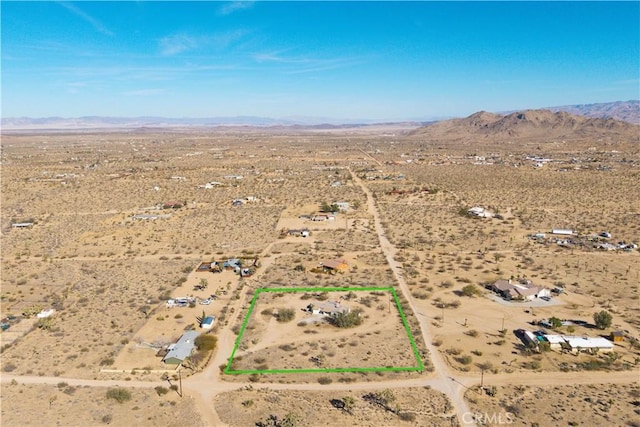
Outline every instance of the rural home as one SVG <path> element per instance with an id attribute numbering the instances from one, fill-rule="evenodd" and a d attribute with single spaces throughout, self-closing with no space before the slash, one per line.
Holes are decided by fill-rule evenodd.
<path id="1" fill-rule="evenodd" d="M 491 290 L 497 293 L 505 299 L 510 300 L 526 300 L 530 301 L 536 298 L 543 297 L 549 297 L 551 294 L 549 289 L 539 286 L 534 285 L 530 280 L 521 280 L 514 283 L 511 279 L 501 279 L 487 286 Z"/>
<path id="2" fill-rule="evenodd" d="M 20 222 L 18 223 L 13 223 L 11 224 L 12 228 L 30 228 L 35 224 L 32 222 Z"/>
<path id="3" fill-rule="evenodd" d="M 348 264 L 345 259 L 339 258 L 341 259 L 336 259 L 326 260 L 320 263 L 320 267 L 325 271 L 338 272 L 344 272 L 348 270 Z"/>
<path id="4" fill-rule="evenodd" d="M 197 331 L 186 331 L 179 339 L 176 343 L 169 345 L 167 353 L 162 360 L 165 364 L 180 365 L 188 357 L 191 355 L 195 347 L 195 339 L 201 334 Z"/>
<path id="5" fill-rule="evenodd" d="M 552 229 L 551 232 L 551 234 L 556 235 L 563 235 L 572 236 L 576 234 L 574 230 L 568 229 Z"/>
<path id="6" fill-rule="evenodd" d="M 289 229 L 283 230 L 283 234 L 285 234 L 291 236 L 302 237 L 306 237 L 310 236 L 310 230 L 305 228 L 306 229 Z"/>
<path id="7" fill-rule="evenodd" d="M 468 208 L 467 213 L 468 215 L 473 216 L 484 218 L 490 218 L 494 215 L 491 212 L 481 207 L 473 207 L 469 209 Z"/>
<path id="8" fill-rule="evenodd" d="M 317 214 L 314 214 L 309 218 L 313 221 L 328 221 L 335 220 L 335 215 L 331 214 L 321 213 Z"/>
<path id="9" fill-rule="evenodd" d="M 149 214 L 137 214 L 130 217 L 134 220 L 156 220 L 160 217 L 159 215 Z"/>
<path id="10" fill-rule="evenodd" d="M 333 205 L 335 205 L 339 210 L 339 211 L 343 212 L 347 211 L 350 207 L 350 202 L 340 201 L 338 202 L 334 202 Z"/>
<path id="11" fill-rule="evenodd" d="M 342 305 L 339 301 L 328 301 L 319 305 L 309 304 L 306 309 L 313 314 L 318 314 L 328 316 L 335 316 L 338 314 L 343 313 L 345 314 L 350 312 L 350 308 L 346 305 Z"/>
<path id="12" fill-rule="evenodd" d="M 546 341 L 550 343 L 550 349 L 558 349 L 565 348 L 573 352 L 578 352 L 582 350 L 612 351 L 614 347 L 613 343 L 606 339 L 601 337 L 592 338 L 585 336 L 556 335 L 548 334 L 541 337 Z"/>

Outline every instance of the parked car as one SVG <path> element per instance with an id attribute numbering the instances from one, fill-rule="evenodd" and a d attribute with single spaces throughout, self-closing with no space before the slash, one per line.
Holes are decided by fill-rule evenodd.
<path id="1" fill-rule="evenodd" d="M 210 298 L 206 298 L 208 299 L 201 300 L 200 303 L 202 305 L 210 305 L 212 301 L 212 299 Z"/>

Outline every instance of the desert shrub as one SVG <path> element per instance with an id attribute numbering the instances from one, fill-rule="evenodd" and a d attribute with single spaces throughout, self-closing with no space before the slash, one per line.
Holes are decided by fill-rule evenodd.
<path id="1" fill-rule="evenodd" d="M 465 365 L 469 365 L 472 361 L 472 356 L 468 355 L 463 355 L 465 356 L 462 356 L 457 359 L 461 364 Z"/>
<path id="2" fill-rule="evenodd" d="M 612 315 L 608 312 L 606 310 L 602 310 L 602 311 L 595 313 L 594 312 L 593 318 L 596 326 L 600 329 L 605 329 L 611 326 L 612 322 Z"/>
<path id="3" fill-rule="evenodd" d="M 292 320 L 295 316 L 295 310 L 290 308 L 282 308 L 284 309 L 279 309 L 277 314 L 276 315 L 276 320 L 279 322 L 288 322 Z"/>
<path id="4" fill-rule="evenodd" d="M 107 398 L 116 400 L 119 403 L 123 403 L 123 402 L 131 400 L 132 396 L 131 397 L 131 392 L 125 389 L 121 388 L 112 388 L 107 391 L 106 396 Z"/>
<path id="5" fill-rule="evenodd" d="M 474 284 L 468 284 L 462 288 L 460 292 L 462 296 L 472 297 L 480 294 L 480 289 Z"/>
<path id="6" fill-rule="evenodd" d="M 471 337 L 477 337 L 478 335 L 478 331 L 473 329 L 472 330 L 468 330 L 464 332 L 465 334 Z"/>
<path id="7" fill-rule="evenodd" d="M 318 383 L 323 384 L 321 385 L 326 385 L 332 383 L 332 379 L 328 377 L 319 377 L 318 379 Z"/>
<path id="8" fill-rule="evenodd" d="M 408 412 L 402 411 L 398 413 L 398 417 L 403 421 L 412 422 L 414 422 L 416 418 L 416 414 L 412 412 Z"/>
<path id="9" fill-rule="evenodd" d="M 362 318 L 359 311 L 355 310 L 348 313 L 339 313 L 333 316 L 329 317 L 329 322 L 333 325 L 340 328 L 347 328 L 357 326 L 362 323 Z"/>
<path id="10" fill-rule="evenodd" d="M 284 351 L 291 351 L 295 350 L 295 346 L 294 346 L 290 344 L 283 344 L 285 345 L 280 345 L 279 348 L 280 349 Z"/>
<path id="11" fill-rule="evenodd" d="M 113 418 L 111 414 L 107 414 L 103 416 L 101 420 L 102 420 L 102 422 L 106 424 L 110 424 L 112 422 L 112 418 Z"/>
<path id="12" fill-rule="evenodd" d="M 156 393 L 160 396 L 167 394 L 169 391 L 169 389 L 165 387 L 161 386 L 157 386 L 153 389 L 155 389 Z"/>
<path id="13" fill-rule="evenodd" d="M 100 366 L 110 366 L 114 364 L 114 359 L 110 357 L 106 358 L 105 358 L 100 361 Z"/>
<path id="14" fill-rule="evenodd" d="M 202 351 L 207 351 L 214 350 L 216 346 L 217 342 L 217 337 L 213 335 L 205 334 L 201 334 L 196 338 L 194 342 L 197 348 Z"/>

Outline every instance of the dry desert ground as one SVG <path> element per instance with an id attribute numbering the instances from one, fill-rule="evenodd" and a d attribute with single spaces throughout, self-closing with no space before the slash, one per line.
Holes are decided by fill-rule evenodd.
<path id="1" fill-rule="evenodd" d="M 1 229 L 2 395 L 2 425 L 257 425 L 432 425 L 499 424 L 498 412 L 516 425 L 639 425 L 638 384 L 640 361 L 640 252 L 630 244 L 640 242 L 640 147 L 636 133 L 574 133 L 546 138 L 536 135 L 477 137 L 468 132 L 433 134 L 402 129 L 310 130 L 220 128 L 94 132 L 17 132 L 2 135 Z M 611 351 L 574 351 L 528 347 L 516 330 L 606 338 L 613 332 L 621 333 Z M 499 279 L 528 280 L 543 288 L 561 290 L 545 300 L 505 301 L 487 287 Z M 161 355 L 188 330 L 217 338 L 213 352 L 202 347 L 179 365 L 163 363 Z M 359 325 L 342 328 L 304 309 L 334 301 L 357 313 Z M 595 327 L 593 315 L 604 310 L 612 316 L 610 325 Z M 311 369 L 316 371 L 232 374 L 228 370 L 286 370 Z M 489 218 L 473 217 L 466 212 L 479 206 L 494 214 Z M 326 218 L 322 208 L 335 203 L 344 208 Z M 537 323 L 551 317 L 563 322 L 553 329 Z M 296 292 L 263 292 L 253 301 L 257 289 L 300 289 Z M 550 234 L 552 229 L 576 230 L 570 238 Z M 359 288 L 394 288 L 398 303 L 386 292 Z M 200 327 L 205 316 L 216 317 L 210 330 Z M 219 273 L 199 267 L 217 263 Z M 279 314 L 291 310 L 291 318 L 281 321 Z M 52 309 L 48 318 L 36 314 Z M 232 367 L 228 359 L 237 346 Z"/>

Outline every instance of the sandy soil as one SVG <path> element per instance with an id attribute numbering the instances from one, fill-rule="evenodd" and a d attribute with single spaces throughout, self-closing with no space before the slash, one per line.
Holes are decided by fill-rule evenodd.
<path id="1" fill-rule="evenodd" d="M 637 147 L 620 142 L 518 140 L 518 144 L 484 140 L 428 141 L 416 137 L 344 134 L 335 132 L 277 135 L 273 132 L 212 133 L 3 135 L 1 190 L 2 274 L 0 312 L 19 317 L 25 310 L 54 307 L 57 314 L 46 324 L 26 320 L 2 333 L 2 372 L 35 382 L 15 387 L 3 379 L 2 392 L 4 424 L 30 419 L 50 393 L 59 395 L 48 410 L 57 424 L 96 424 L 107 414 L 120 424 L 172 423 L 174 413 L 197 411 L 206 426 L 239 422 L 231 414 L 248 413 L 240 422 L 252 423 L 272 413 L 282 418 L 292 409 L 310 426 L 328 412 L 344 425 L 412 425 L 362 400 L 363 394 L 381 384 L 392 389 L 402 409 L 413 410 L 422 426 L 464 421 L 464 414 L 511 394 L 507 387 L 495 398 L 463 398 L 464 389 L 485 379 L 501 387 L 527 386 L 520 401 L 499 403 L 521 405 L 526 416 L 545 389 L 594 377 L 594 400 L 605 386 L 597 385 L 616 379 L 619 398 L 608 414 L 613 424 L 628 424 L 636 410 L 625 401 L 636 378 L 640 350 L 632 339 L 640 338 L 639 252 L 608 252 L 532 242 L 527 234 L 569 227 L 585 234 L 609 231 L 613 241 L 640 242 L 640 189 L 637 185 L 640 161 Z M 318 375 L 231 377 L 221 374 L 257 287 L 394 286 L 427 369 L 423 373 L 331 374 L 320 384 Z M 365 308 L 366 324 L 337 337 L 324 326 L 300 326 L 302 300 L 265 301 L 248 333 L 243 363 L 303 367 L 314 351 L 322 349 L 330 363 L 345 362 L 342 351 L 355 351 L 359 361 L 404 363 L 406 345 L 398 351 L 398 316 L 383 309 L 381 300 Z M 163 368 L 150 345 L 174 341 L 204 313 L 218 317 L 214 329 L 219 345 L 208 367 L 184 380 L 191 399 L 187 409 L 152 391 L 161 372 L 130 372 L 135 368 Z M 526 353 L 513 331 L 552 316 L 586 323 L 559 328 L 562 333 L 606 335 L 613 330 L 625 331 L 626 339 L 615 346 L 615 360 L 605 364 L 610 373 L 584 371 L 586 365 L 608 361 L 603 354 Z M 481 285 L 494 279 L 524 276 L 547 287 L 562 286 L 566 292 L 549 303 L 507 304 L 492 297 Z M 262 264 L 253 277 L 240 280 L 230 273 L 200 273 L 193 271 L 201 261 L 256 256 Z M 57 389 L 57 382 L 95 379 L 140 382 L 149 390 L 133 389 L 133 400 L 122 405 L 106 400 L 104 382 L 78 383 L 73 395 Z M 354 207 L 331 222 L 313 223 L 298 218 L 334 201 L 347 201 Z M 166 298 L 193 295 L 202 298 L 220 292 L 212 305 L 167 309 Z M 603 417 L 604 403 L 584 405 L 580 391 L 563 391 L 564 404 Z M 296 308 L 296 319 L 284 326 L 259 313 L 268 305 Z M 357 403 L 353 416 L 326 405 L 329 400 L 352 390 Z M 323 274 L 314 270 L 322 260 L 348 258 L 350 267 L 344 274 Z M 459 213 L 476 204 L 501 214 L 503 219 L 473 219 Z M 613 326 L 602 331 L 592 328 L 592 314 L 603 309 L 613 314 Z M 311 228 L 311 237 L 280 237 L 281 228 Z M 536 169 L 527 158 L 531 153 L 555 159 Z M 461 295 L 462 287 L 473 284 L 481 291 L 474 298 Z M 172 200 L 187 204 L 174 210 L 155 208 Z M 157 220 L 133 220 L 133 214 L 161 214 Z M 13 229 L 11 222 L 34 221 L 30 229 Z M 208 190 L 200 186 L 214 180 L 222 184 Z M 192 290 L 205 278 L 207 290 Z M 449 402 L 444 419 L 441 414 L 445 395 Z M 252 200 L 233 207 L 234 199 Z M 286 343 L 296 347 L 290 351 L 279 348 Z M 567 416 L 558 422 L 582 421 Z M 282 392 L 257 391 L 266 386 Z M 252 384 L 256 389 L 234 390 Z"/>

